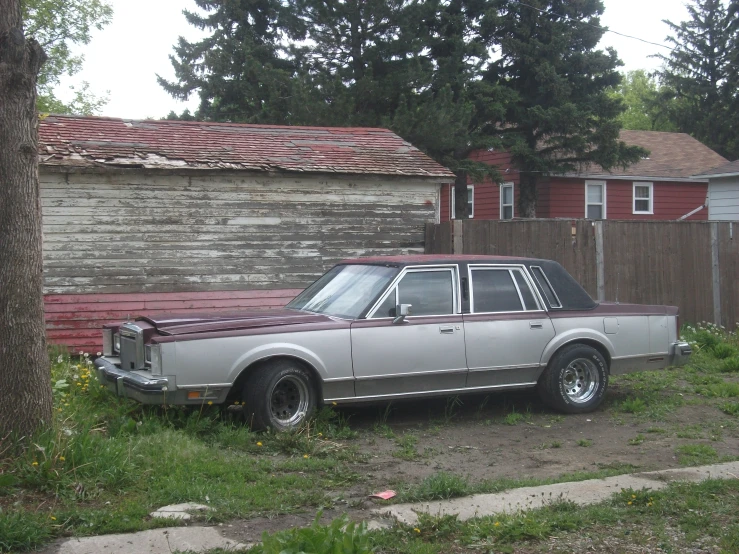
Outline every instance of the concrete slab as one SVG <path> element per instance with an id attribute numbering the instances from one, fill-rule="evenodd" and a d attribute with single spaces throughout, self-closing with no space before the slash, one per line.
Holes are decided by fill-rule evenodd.
<path id="1" fill-rule="evenodd" d="M 248 548 L 250 544 L 244 544 L 222 537 L 214 527 L 177 527 L 151 530 L 136 533 L 108 535 L 70 539 L 62 543 L 57 550 L 57 554 L 169 554 L 176 551 L 202 552 L 218 548 L 229 550 Z"/>
<path id="2" fill-rule="evenodd" d="M 442 501 L 395 505 L 373 510 L 376 515 L 390 516 L 405 524 L 414 525 L 418 522 L 417 513 L 428 513 L 434 515 L 456 514 L 462 520 L 502 513 L 509 513 L 542 507 L 554 501 L 568 500 L 580 505 L 594 504 L 605 500 L 624 489 L 639 490 L 643 489 L 658 490 L 666 487 L 672 481 L 681 481 L 698 482 L 709 478 L 720 479 L 739 479 L 739 462 L 730 462 L 723 464 L 649 472 L 576 482 L 570 482 L 534 487 L 525 487 L 494 494 L 483 494 Z"/>
<path id="3" fill-rule="evenodd" d="M 167 519 L 176 519 L 187 520 L 191 519 L 191 512 L 204 512 L 213 509 L 208 506 L 200 504 L 190 503 L 182 503 L 184 504 L 169 505 L 158 509 L 150 514 L 151 517 L 155 517 Z"/>

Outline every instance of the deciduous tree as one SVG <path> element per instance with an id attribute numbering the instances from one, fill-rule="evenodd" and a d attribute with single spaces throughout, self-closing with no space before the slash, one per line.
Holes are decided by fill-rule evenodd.
<path id="1" fill-rule="evenodd" d="M 95 29 L 101 29 L 111 21 L 112 9 L 106 0 L 21 0 L 25 35 L 36 40 L 47 54 L 47 61 L 42 68 L 38 80 L 38 95 L 37 104 L 40 111 L 50 113 L 74 113 L 87 115 L 98 112 L 107 102 L 107 96 L 100 97 L 89 90 L 89 85 L 84 83 L 74 91 L 74 97 L 71 102 L 64 102 L 59 99 L 55 92 L 63 75 L 74 75 L 80 70 L 85 56 L 73 52 L 74 45 L 87 45 L 91 39 L 91 32 Z"/>
<path id="2" fill-rule="evenodd" d="M 46 57 L 39 43 L 24 36 L 20 1 L 16 0 L 0 0 L 0 393 L 0 439 L 13 432 L 26 437 L 51 420 L 52 399 L 49 361 L 46 349 L 43 303 L 43 289 L 41 213 L 38 177 L 38 119 L 36 107 L 36 86 L 38 75 Z"/>

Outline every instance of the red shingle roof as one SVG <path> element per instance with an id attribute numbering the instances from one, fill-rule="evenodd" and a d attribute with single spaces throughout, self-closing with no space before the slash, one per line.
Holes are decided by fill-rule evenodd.
<path id="1" fill-rule="evenodd" d="M 727 162 L 727 160 L 711 149 L 692 137 L 684 133 L 647 131 L 622 130 L 619 138 L 630 146 L 640 146 L 650 151 L 649 157 L 624 169 L 618 167 L 612 168 L 610 172 L 604 171 L 600 166 L 594 165 L 583 169 L 578 175 L 583 176 L 615 176 L 687 179 Z"/>
<path id="2" fill-rule="evenodd" d="M 41 166 L 90 168 L 97 167 L 225 169 L 241 170 L 414 176 L 454 179 L 452 173 L 389 130 L 372 128 L 339 128 L 299 127 L 157 120 L 128 120 L 113 118 L 52 115 L 41 121 L 39 131 L 39 153 Z"/>

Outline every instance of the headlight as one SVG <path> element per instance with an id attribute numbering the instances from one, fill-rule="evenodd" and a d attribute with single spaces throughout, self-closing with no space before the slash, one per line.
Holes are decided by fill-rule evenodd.
<path id="1" fill-rule="evenodd" d="M 103 356 L 111 356 L 113 353 L 113 334 L 112 329 L 103 329 Z"/>
<path id="2" fill-rule="evenodd" d="M 151 370 L 152 374 L 161 375 L 162 373 L 161 346 L 162 345 L 156 344 L 147 345 L 146 350 L 149 356 L 149 360 L 151 365 Z"/>
<path id="3" fill-rule="evenodd" d="M 121 345 L 120 333 L 115 333 L 113 336 L 113 351 L 117 353 L 120 353 Z"/>

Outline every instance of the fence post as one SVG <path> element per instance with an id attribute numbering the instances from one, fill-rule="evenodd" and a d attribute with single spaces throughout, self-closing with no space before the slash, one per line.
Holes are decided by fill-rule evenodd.
<path id="1" fill-rule="evenodd" d="M 453 236 L 452 239 L 452 254 L 463 254 L 464 247 L 463 246 L 463 229 L 464 221 L 455 219 L 453 222 L 452 231 Z"/>
<path id="2" fill-rule="evenodd" d="M 605 301 L 605 279 L 604 256 L 604 241 L 603 222 L 601 221 L 594 222 L 595 232 L 595 245 L 596 267 L 596 284 L 598 301 L 601 302 Z"/>
<path id="3" fill-rule="evenodd" d="M 719 250 L 718 238 L 719 232 L 719 222 L 710 222 L 710 229 L 711 255 L 712 265 L 712 282 L 714 323 L 718 325 L 722 325 L 721 306 L 720 275 Z"/>

